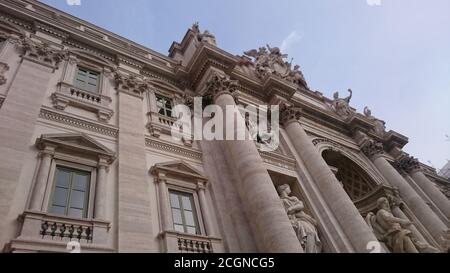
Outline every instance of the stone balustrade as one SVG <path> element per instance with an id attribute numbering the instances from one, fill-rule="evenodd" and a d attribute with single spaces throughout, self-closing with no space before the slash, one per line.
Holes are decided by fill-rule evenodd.
<path id="1" fill-rule="evenodd" d="M 211 236 L 197 235 L 180 233 L 175 231 L 166 231 L 159 234 L 162 240 L 164 251 L 170 253 L 220 253 L 224 251 L 221 239 Z"/>

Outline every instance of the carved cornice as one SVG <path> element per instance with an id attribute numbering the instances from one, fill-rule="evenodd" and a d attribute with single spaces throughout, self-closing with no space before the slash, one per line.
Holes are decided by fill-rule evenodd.
<path id="1" fill-rule="evenodd" d="M 164 141 L 159 139 L 153 138 L 146 138 L 145 141 L 146 146 L 149 147 L 154 148 L 154 149 L 185 157 L 193 159 L 199 162 L 202 158 L 202 152 L 198 150 L 175 144 Z"/>
<path id="2" fill-rule="evenodd" d="M 90 131 L 114 138 L 117 138 L 118 134 L 118 129 L 114 127 L 100 124 L 92 122 L 77 118 L 72 115 L 68 115 L 49 110 L 49 109 L 42 108 L 39 115 L 39 118 L 51 121 L 78 128 Z"/>
<path id="3" fill-rule="evenodd" d="M 420 164 L 419 160 L 413 157 L 406 154 L 403 154 L 396 159 L 394 163 L 397 168 L 408 173 L 422 170 L 421 164 Z"/>
<path id="4" fill-rule="evenodd" d="M 292 106 L 288 106 L 284 104 L 282 104 L 280 108 L 280 122 L 285 126 L 292 122 L 299 121 L 299 120 L 302 115 L 302 113 L 301 108 L 296 107 Z"/>
<path id="5" fill-rule="evenodd" d="M 64 41 L 66 39 L 69 37 L 69 34 L 66 32 L 60 30 L 47 24 L 43 23 L 39 21 L 35 21 L 34 24 L 34 30 L 37 31 L 39 31 L 38 30 L 46 33 L 47 34 L 60 39 Z"/>

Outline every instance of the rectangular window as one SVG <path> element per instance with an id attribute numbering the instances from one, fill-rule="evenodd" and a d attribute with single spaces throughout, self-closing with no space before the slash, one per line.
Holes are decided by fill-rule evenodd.
<path id="1" fill-rule="evenodd" d="M 77 218 L 87 218 L 89 197 L 90 181 L 91 173 L 89 172 L 58 166 L 57 165 L 55 173 L 54 184 L 51 198 L 49 212 L 52 213 Z"/>
<path id="2" fill-rule="evenodd" d="M 175 230 L 179 232 L 193 234 L 200 234 L 199 226 L 194 204 L 193 195 L 188 193 L 184 193 L 175 191 L 170 191 L 170 202 L 173 222 Z"/>
<path id="3" fill-rule="evenodd" d="M 156 98 L 158 113 L 165 116 L 170 117 L 174 117 L 173 108 L 173 103 L 171 99 L 157 94 L 156 97 Z"/>
<path id="4" fill-rule="evenodd" d="M 80 67 L 77 67 L 77 72 L 75 77 L 75 81 L 74 85 L 78 88 L 87 91 L 95 93 L 99 93 L 99 73 Z"/>

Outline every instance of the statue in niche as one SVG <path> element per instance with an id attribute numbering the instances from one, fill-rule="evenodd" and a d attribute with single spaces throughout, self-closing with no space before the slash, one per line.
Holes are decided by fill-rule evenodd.
<path id="1" fill-rule="evenodd" d="M 407 227 L 413 225 L 413 222 L 401 218 L 395 217 L 391 211 L 389 202 L 387 198 L 383 197 L 377 200 L 377 204 L 378 210 L 376 214 L 370 212 L 366 217 L 366 221 L 374 232 L 378 240 L 385 243 L 394 253 L 439 253 L 440 251 L 426 243 L 419 241 Z"/>
<path id="2" fill-rule="evenodd" d="M 354 110 L 349 106 L 352 97 L 352 93 L 353 93 L 351 89 L 347 89 L 350 94 L 348 97 L 344 98 L 340 98 L 339 96 L 339 92 L 334 93 L 334 100 L 332 103 L 332 107 L 335 112 L 341 117 L 345 119 L 346 119 L 353 115 L 354 114 Z"/>
<path id="3" fill-rule="evenodd" d="M 371 110 L 366 106 L 364 109 L 364 114 L 369 120 L 373 121 L 375 125 L 373 130 L 375 134 L 376 134 L 379 136 L 384 136 L 385 132 L 386 134 L 386 129 L 385 122 L 374 117 L 372 114 Z"/>
<path id="4" fill-rule="evenodd" d="M 304 211 L 305 208 L 303 202 L 294 196 L 290 196 L 291 192 L 291 188 L 287 183 L 278 187 L 277 190 L 279 194 L 285 209 L 298 238 L 303 248 L 306 253 L 320 253 L 322 249 L 322 245 L 318 235 L 317 226 L 317 221 L 305 212 Z"/>

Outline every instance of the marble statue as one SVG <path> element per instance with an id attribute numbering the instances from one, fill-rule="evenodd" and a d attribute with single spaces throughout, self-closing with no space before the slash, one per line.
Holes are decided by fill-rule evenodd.
<path id="1" fill-rule="evenodd" d="M 290 196 L 291 192 L 290 186 L 287 184 L 278 187 L 277 189 L 285 209 L 287 213 L 292 225 L 303 248 L 306 253 L 320 253 L 322 248 L 317 229 L 317 221 L 308 214 L 304 212 L 304 203 L 294 196 Z"/>
<path id="2" fill-rule="evenodd" d="M 365 217 L 368 224 L 373 230 L 378 239 L 386 244 L 391 251 L 395 253 L 436 253 L 440 251 L 424 242 L 421 242 L 416 238 L 408 227 L 414 224 L 413 222 L 401 218 L 395 217 L 391 211 L 390 204 L 387 198 L 383 197 L 377 200 L 377 206 L 378 210 L 376 214 L 370 213 Z"/>
<path id="3" fill-rule="evenodd" d="M 385 132 L 386 134 L 386 129 L 385 122 L 374 117 L 372 114 L 371 110 L 366 106 L 364 109 L 364 115 L 370 120 L 374 122 L 374 125 L 373 132 L 379 136 L 384 136 Z"/>
<path id="4" fill-rule="evenodd" d="M 197 22 L 195 22 L 191 28 L 197 35 L 197 37 L 198 41 L 216 46 L 217 46 L 215 35 L 214 35 L 210 32 L 207 30 L 205 30 L 202 34 L 200 30 L 199 23 Z"/>
<path id="5" fill-rule="evenodd" d="M 255 71 L 257 76 L 262 79 L 270 75 L 275 75 L 295 84 L 302 87 L 308 88 L 302 72 L 300 70 L 300 66 L 296 65 L 293 70 L 290 63 L 283 60 L 289 56 L 286 54 L 282 54 L 280 48 L 276 47 L 271 47 L 270 45 L 266 45 L 266 47 L 260 47 L 258 50 L 254 49 L 244 52 L 244 56 L 251 57 L 254 59 Z"/>
<path id="6" fill-rule="evenodd" d="M 341 117 L 345 119 L 353 115 L 354 114 L 354 110 L 349 106 L 352 96 L 352 90 L 348 88 L 348 92 L 351 94 L 348 97 L 344 98 L 340 98 L 339 96 L 339 92 L 334 93 L 334 100 L 332 103 L 332 107 L 335 112 Z"/>

